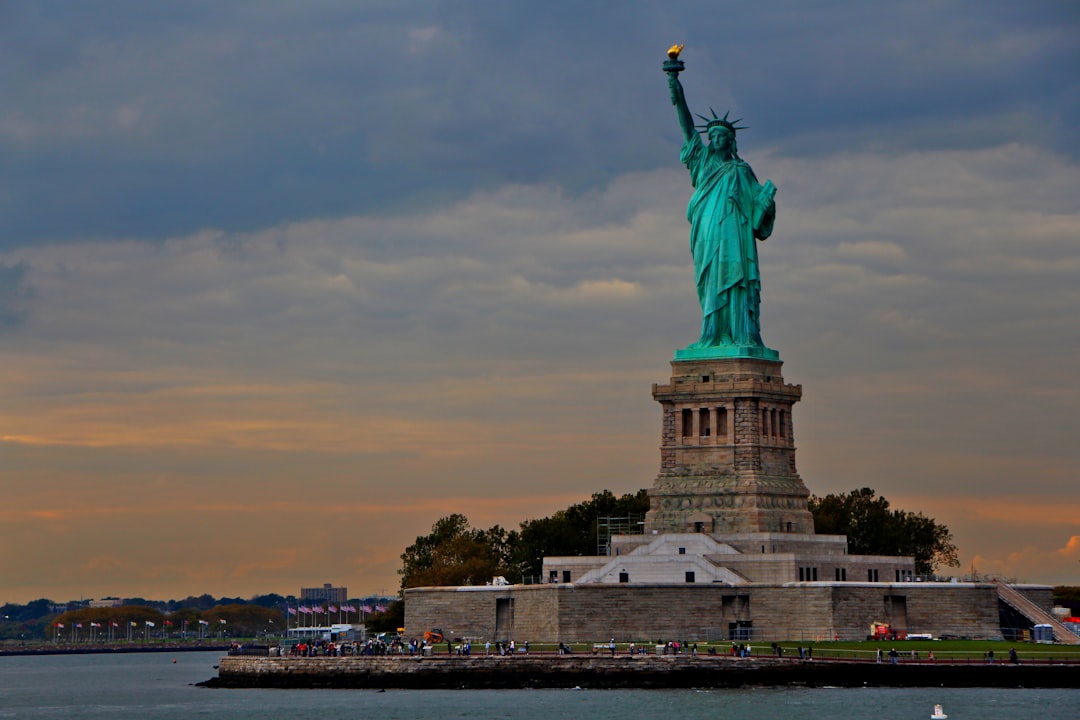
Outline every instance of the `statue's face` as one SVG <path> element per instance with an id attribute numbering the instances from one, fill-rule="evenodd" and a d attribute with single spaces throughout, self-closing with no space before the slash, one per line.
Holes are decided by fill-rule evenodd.
<path id="1" fill-rule="evenodd" d="M 718 151 L 730 151 L 732 147 L 734 138 L 733 133 L 727 128 L 721 125 L 715 125 L 709 128 L 708 133 L 711 145 Z"/>

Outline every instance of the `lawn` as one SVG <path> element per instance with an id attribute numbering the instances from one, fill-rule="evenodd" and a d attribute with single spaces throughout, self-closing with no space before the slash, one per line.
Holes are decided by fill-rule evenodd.
<path id="1" fill-rule="evenodd" d="M 793 655 L 797 657 L 799 646 L 812 648 L 813 657 L 823 659 L 874 659 L 879 648 L 886 654 L 895 647 L 902 660 L 911 661 L 915 652 L 919 660 L 928 660 L 931 652 L 936 661 L 987 662 L 991 651 L 995 662 L 1008 662 L 1010 649 L 1015 649 L 1020 661 L 1048 661 L 1059 660 L 1080 661 L 1080 645 L 1041 644 L 1037 643 L 977 640 L 898 640 L 894 641 L 832 642 L 781 642 L 785 656 Z M 771 652 L 771 643 L 761 645 L 761 652 Z"/>
<path id="2" fill-rule="evenodd" d="M 811 648 L 813 659 L 835 659 L 873 661 L 880 647 L 888 662 L 888 652 L 895 647 L 902 662 L 929 661 L 931 651 L 935 661 L 984 663 L 988 661 L 991 650 L 995 663 L 1008 662 L 1010 649 L 1015 648 L 1020 662 L 1047 662 L 1064 661 L 1080 664 L 1080 645 L 1040 644 L 1035 643 L 979 640 L 887 640 L 882 642 L 866 641 L 844 642 L 811 642 L 787 641 L 778 643 L 783 649 L 785 658 L 799 658 L 798 647 Z M 711 647 L 718 654 L 730 655 L 732 642 L 722 641 L 713 643 L 697 642 L 697 654 L 706 655 Z M 750 642 L 753 657 L 767 657 L 776 655 L 772 642 Z M 593 644 L 572 644 L 574 654 L 591 654 L 594 650 Z M 532 643 L 529 651 L 552 652 L 556 650 L 555 645 Z M 616 648 L 617 655 L 628 654 L 629 643 L 618 642 Z M 597 653 L 607 654 L 607 643 L 598 643 Z M 649 654 L 656 653 L 656 645 L 644 644 Z"/>

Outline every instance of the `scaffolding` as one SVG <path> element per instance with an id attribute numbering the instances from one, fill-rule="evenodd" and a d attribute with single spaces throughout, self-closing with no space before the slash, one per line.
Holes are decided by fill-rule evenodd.
<path id="1" fill-rule="evenodd" d="M 596 521 L 597 556 L 606 556 L 610 554 L 612 537 L 618 535 L 639 535 L 644 534 L 644 513 L 637 513 L 618 517 L 598 517 Z"/>

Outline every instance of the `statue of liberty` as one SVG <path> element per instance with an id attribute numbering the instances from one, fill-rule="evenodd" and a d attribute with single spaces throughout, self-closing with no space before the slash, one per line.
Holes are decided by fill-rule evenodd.
<path id="1" fill-rule="evenodd" d="M 779 354 L 763 345 L 760 332 L 760 279 L 756 241 L 768 238 L 772 231 L 775 215 L 775 187 L 770 180 L 761 186 L 749 165 L 738 156 L 736 142 L 737 120 L 729 121 L 727 112 L 720 118 L 710 109 L 711 117 L 699 116 L 705 123 L 696 128 L 678 76 L 685 64 L 677 58 L 682 46 L 673 46 L 664 67 L 684 139 L 680 160 L 687 166 L 694 189 L 686 212 L 691 225 L 690 245 L 695 271 L 697 292 L 703 315 L 700 339 L 685 349 L 676 351 L 675 359 L 722 357 L 753 357 L 777 359 Z M 709 145 L 702 142 L 698 129 L 708 136 Z"/>

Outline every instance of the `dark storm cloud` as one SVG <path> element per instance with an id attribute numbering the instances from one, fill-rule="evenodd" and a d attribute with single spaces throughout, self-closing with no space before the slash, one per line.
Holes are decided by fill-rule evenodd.
<path id="1" fill-rule="evenodd" d="M 308 217 L 453 202 L 471 191 L 510 182 L 556 184 L 575 192 L 601 187 L 618 174 L 670 165 L 678 136 L 658 64 L 669 41 L 688 42 L 685 84 L 694 110 L 734 110 L 752 126 L 742 147 L 775 145 L 797 153 L 829 152 L 839 147 L 978 147 L 1008 141 L 1045 142 L 1075 157 L 1078 115 L 1076 13 L 1063 3 L 907 4 L 903 5 L 767 3 L 760 7 L 706 3 L 385 3 L 319 2 L 298 6 L 248 2 L 209 3 L 73 3 L 6 4 L 1 54 L 6 101 L 0 113 L 0 227 L 5 247 L 39 241 L 119 235 L 153 238 L 211 227 L 240 231 Z"/>

